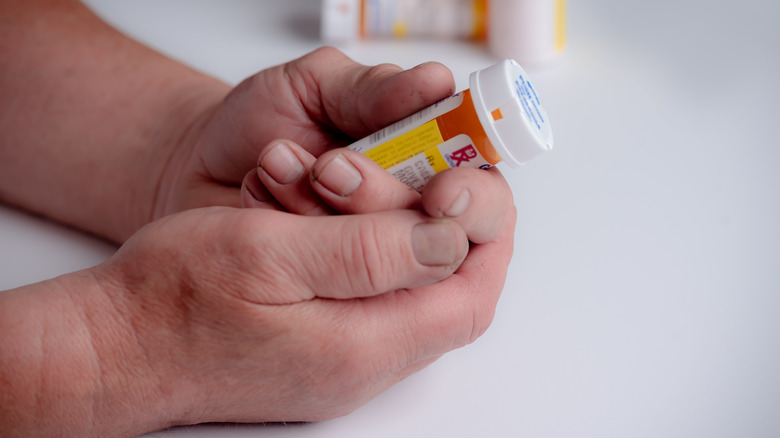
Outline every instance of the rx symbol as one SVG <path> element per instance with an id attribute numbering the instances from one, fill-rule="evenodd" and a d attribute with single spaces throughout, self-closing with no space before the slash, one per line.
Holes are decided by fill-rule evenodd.
<path id="1" fill-rule="evenodd" d="M 454 163 L 455 167 L 460 166 L 464 162 L 468 162 L 472 159 L 477 157 L 477 152 L 473 145 L 469 145 L 465 147 L 457 150 L 453 152 L 450 156 Z"/>

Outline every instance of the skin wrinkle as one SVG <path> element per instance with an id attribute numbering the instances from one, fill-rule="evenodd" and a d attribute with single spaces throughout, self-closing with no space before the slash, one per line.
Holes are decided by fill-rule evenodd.
<path id="1" fill-rule="evenodd" d="M 327 118 L 327 112 L 319 91 L 319 86 L 317 80 L 309 69 L 302 69 L 298 67 L 298 62 L 295 63 L 285 64 L 282 69 L 284 79 L 283 83 L 287 85 L 293 96 L 292 102 L 302 102 L 300 107 L 311 121 L 332 125 Z M 300 118 L 300 120 L 305 120 L 308 118 Z M 308 99 L 312 97 L 312 102 Z"/>
<path id="2" fill-rule="evenodd" d="M 495 312 L 495 302 L 488 303 L 484 303 L 474 296 L 469 296 L 471 302 L 468 306 L 474 308 L 472 315 L 471 328 L 470 334 L 465 345 L 475 342 L 489 327 L 492 323 Z M 471 272 L 469 276 L 456 276 L 463 283 L 462 287 L 466 290 L 475 290 L 476 285 L 485 281 L 485 279 L 501 282 L 496 286 L 503 289 L 506 267 L 502 273 L 502 276 L 487 277 L 484 275 L 486 262 L 481 262 L 480 266 L 472 267 Z M 486 248 L 477 246 L 473 251 L 484 252 Z M 480 321 L 485 321 L 485 324 L 480 324 Z"/>
<path id="3" fill-rule="evenodd" d="M 383 357 L 384 365 L 391 373 L 396 374 L 400 373 L 413 363 L 417 359 L 411 342 L 406 342 L 405 339 L 413 339 L 413 334 L 408 328 L 413 324 L 406 324 L 406 321 L 399 321 L 394 324 L 403 328 L 400 330 L 384 330 L 379 326 L 377 331 L 384 334 L 380 343 L 368 341 L 375 345 L 377 349 Z M 388 301 L 402 302 L 404 297 L 412 294 L 411 290 L 405 289 L 398 289 L 375 298 L 375 304 L 383 305 Z M 414 315 L 415 319 L 418 313 L 415 308 L 409 311 L 405 316 Z M 403 354 L 399 355 L 394 350 L 398 349 L 397 345 L 403 345 Z"/>
<path id="4" fill-rule="evenodd" d="M 100 357 L 97 338 L 95 330 L 100 327 L 75 301 L 71 290 L 67 290 L 63 297 L 67 302 L 72 316 L 76 318 L 74 327 L 80 327 L 85 330 L 72 333 L 77 335 L 83 333 L 89 338 L 85 339 L 71 338 L 69 342 L 77 342 L 77 346 L 83 346 L 88 347 L 88 351 L 84 351 L 80 348 L 76 348 L 80 358 L 81 366 L 78 371 L 81 378 L 89 375 L 92 382 L 96 387 L 82 394 L 74 394 L 78 399 L 90 394 L 87 409 L 81 411 L 82 418 L 80 420 L 88 422 L 90 428 L 95 428 L 100 417 L 99 409 L 100 401 L 96 398 L 107 388 L 106 381 L 106 373 Z M 63 332 L 49 332 L 47 323 L 43 325 L 48 328 L 44 333 L 44 340 L 56 339 L 55 345 L 44 341 L 44 345 L 49 345 L 49 349 L 44 349 L 43 356 L 45 358 L 58 360 L 62 353 L 58 350 L 64 345 L 60 342 Z M 41 367 L 45 369 L 57 369 L 56 363 Z M 54 381 L 49 383 L 48 378 L 44 377 L 44 385 L 53 385 Z M 84 390 L 79 385 L 76 390 Z M 91 367 L 87 368 L 88 363 Z"/>
<path id="5" fill-rule="evenodd" d="M 396 324 L 403 327 L 403 331 L 399 331 L 394 338 L 398 339 L 395 342 L 397 346 L 399 342 L 402 342 L 405 348 L 404 353 L 406 360 L 410 365 L 434 356 L 439 351 L 415 351 L 414 346 L 412 342 L 405 342 L 403 340 L 414 339 L 416 332 L 410 327 L 417 326 L 427 326 L 431 316 L 418 308 L 413 307 L 405 310 L 404 314 L 413 318 L 415 324 L 404 323 L 404 321 L 400 321 Z M 426 293 L 423 291 L 414 292 L 405 290 L 401 292 L 407 295 L 412 295 L 415 293 Z M 397 301 L 400 297 L 401 293 L 396 292 L 394 297 Z M 436 326 L 433 330 L 440 330 Z"/>
<path id="6" fill-rule="evenodd" d="M 288 64 L 281 68 L 281 77 L 278 78 L 279 86 L 274 83 L 277 81 L 277 75 L 272 75 L 274 84 L 264 87 L 277 92 L 284 91 L 285 95 L 277 97 L 274 102 L 274 112 L 282 115 L 293 121 L 300 123 L 302 129 L 308 123 L 307 118 L 298 113 L 298 109 L 302 111 L 304 116 L 311 116 L 309 109 L 305 106 L 300 104 L 289 107 L 282 103 L 288 101 L 299 102 L 309 94 L 305 80 L 300 77 L 297 67 L 295 72 L 290 72 L 294 67 Z M 303 80 L 304 86 L 297 86 L 298 82 Z"/>
<path id="7" fill-rule="evenodd" d="M 318 204 L 313 204 L 305 210 L 300 211 L 300 214 L 304 216 L 315 216 L 328 215 L 335 214 L 335 212 L 322 205 Z"/>
<path id="8" fill-rule="evenodd" d="M 344 130 L 339 128 L 336 119 L 342 123 L 349 123 L 349 118 L 344 116 L 344 112 L 342 108 L 345 99 L 351 103 L 360 102 L 354 97 L 347 99 L 344 95 L 336 102 L 318 98 L 327 92 L 323 88 L 323 81 L 317 76 L 323 74 L 307 66 L 299 69 L 310 78 L 312 89 L 318 90 L 317 106 L 319 110 L 318 119 L 326 125 L 339 132 Z M 343 53 L 331 47 L 323 47 L 312 52 L 311 57 L 306 57 L 305 62 L 314 65 L 320 64 L 316 58 L 320 57 L 330 60 L 338 57 L 340 62 L 348 59 Z M 340 74 L 336 75 L 340 78 L 348 78 L 353 77 L 351 71 L 356 68 L 361 68 L 354 66 L 343 66 Z M 343 87 L 347 92 L 347 96 L 355 96 L 356 83 L 349 87 Z M 353 132 L 346 132 L 341 134 L 353 135 Z M 296 68 L 300 67 L 296 62 Z"/>
<path id="9" fill-rule="evenodd" d="M 152 193 L 151 204 L 153 208 L 149 222 L 164 216 L 171 210 L 170 204 L 175 184 L 170 184 L 167 190 L 163 190 L 163 188 L 166 177 L 165 172 L 160 172 L 158 176 Z M 184 144 L 184 139 L 197 137 L 197 132 L 202 131 L 207 122 L 199 125 L 199 118 L 204 116 L 202 115 L 195 118 L 185 127 L 177 140 L 174 144 Z M 169 152 L 164 160 L 165 161 L 161 169 L 167 169 L 171 168 L 170 164 L 176 156 L 180 152 L 179 148 L 170 148 Z M 216 110 L 216 104 L 211 111 L 207 112 L 208 116 L 206 119 L 212 119 Z M 203 158 L 201 155 L 201 167 L 208 174 L 207 167 L 207 163 L 203 162 Z M 181 176 L 176 174 L 171 181 L 175 183 Z M 160 195 L 165 191 L 164 202 L 160 202 Z M 194 154 L 194 150 L 189 152 L 189 155 Z M 150 156 L 153 152 L 151 150 L 148 153 Z M 191 159 L 187 156 L 186 160 Z"/>
<path id="10" fill-rule="evenodd" d="M 318 129 L 324 134 L 324 140 L 317 134 L 317 130 L 312 131 L 311 127 L 303 125 L 304 118 L 293 119 L 302 121 L 300 125 L 302 136 L 301 145 L 313 147 L 316 153 L 321 153 L 332 147 L 345 146 L 355 140 L 341 131 L 332 116 L 334 113 L 342 123 L 345 119 L 340 112 L 341 101 L 338 106 L 321 97 L 326 93 L 322 88 L 321 81 L 315 75 L 315 69 L 301 67 L 301 64 L 312 62 L 311 58 L 307 58 L 285 65 L 284 71 L 289 79 L 297 78 L 301 80 L 289 81 L 291 87 L 297 98 L 302 99 L 313 97 L 312 101 L 317 103 L 312 103 L 307 100 L 297 100 L 304 103 L 302 109 L 311 120 L 322 124 Z M 312 56 L 344 56 L 334 49 L 325 47 L 314 51 Z M 307 139 L 311 136 L 318 140 L 315 144 Z M 295 86 L 301 82 L 303 86 Z"/>
<path id="11" fill-rule="evenodd" d="M 45 392 L 42 390 L 44 386 L 45 358 L 47 357 L 45 349 L 44 340 L 47 339 L 48 324 L 40 324 L 40 329 L 37 337 L 35 337 L 40 360 L 38 362 L 39 367 L 36 374 L 35 386 L 32 390 L 34 394 L 34 406 L 36 409 L 36 418 L 45 418 L 46 410 L 45 402 L 41 398 Z"/>
<path id="12" fill-rule="evenodd" d="M 201 122 L 196 117 L 193 121 L 183 132 L 180 139 L 176 144 L 185 144 L 185 139 L 190 138 L 195 138 L 199 137 L 208 125 L 214 122 L 218 108 L 223 102 L 215 104 L 201 116 L 203 121 Z M 218 175 L 210 169 L 211 166 L 204 155 L 198 156 L 199 166 L 202 171 L 201 176 L 205 181 L 214 180 L 221 181 L 235 187 L 241 185 L 240 181 L 226 179 L 223 175 Z M 235 162 L 236 169 L 244 170 L 242 166 Z"/>
<path id="13" fill-rule="evenodd" d="M 354 260 L 358 273 L 365 273 L 365 278 L 371 291 L 375 293 L 380 293 L 385 292 L 384 287 L 384 278 L 380 279 L 376 277 L 384 277 L 381 273 L 385 272 L 381 255 L 381 239 L 377 236 L 378 228 L 374 222 L 369 222 L 370 225 L 361 224 L 349 247 L 351 253 L 344 257 L 345 260 Z M 358 287 L 365 287 L 360 280 L 356 286 L 352 279 L 364 277 L 363 275 L 349 275 L 350 285 L 350 290 L 358 290 Z M 376 272 L 378 269 L 380 274 Z"/>
<path id="14" fill-rule="evenodd" d="M 370 344 L 377 348 L 379 352 L 385 354 L 385 365 L 392 375 L 395 376 L 394 384 L 429 365 L 441 356 L 441 351 L 416 351 L 413 343 L 415 332 L 409 327 L 419 323 L 422 315 L 417 307 L 411 307 L 404 315 L 414 315 L 415 324 L 410 324 L 403 320 L 395 324 L 401 330 L 391 331 L 379 329 L 385 335 L 381 344 L 375 341 Z M 404 295 L 412 295 L 416 292 L 406 289 L 401 289 L 373 298 L 373 303 L 381 306 L 388 301 L 405 301 Z M 398 345 L 403 345 L 403 354 L 387 353 L 398 349 Z"/>
<path id="15" fill-rule="evenodd" d="M 265 290 L 270 292 L 281 291 L 273 296 L 251 297 L 239 294 L 239 298 L 258 304 L 267 305 L 285 305 L 312 299 L 320 285 L 309 282 L 309 278 L 316 278 L 316 273 L 308 272 L 305 267 L 295 265 L 290 261 L 296 259 L 296 254 L 302 253 L 311 254 L 319 254 L 310 242 L 306 242 L 282 227 L 277 229 L 278 235 L 284 236 L 285 245 L 280 245 L 268 239 L 269 236 L 256 228 L 264 226 L 254 221 L 245 221 L 245 225 L 231 225 L 225 228 L 238 229 L 237 236 L 263 236 L 261 237 L 241 237 L 240 241 L 228 239 L 228 243 L 221 252 L 231 254 L 231 260 L 224 260 L 230 270 L 229 266 L 237 261 L 239 268 L 232 278 L 247 278 L 250 291 L 255 284 L 266 284 Z M 303 286 L 307 292 L 302 291 L 296 299 L 279 301 L 279 296 L 290 295 L 282 292 L 285 288 Z M 320 260 L 316 263 L 327 266 L 328 261 Z M 284 227 L 291 225 L 289 221 L 283 224 Z M 302 218 L 294 218 L 296 223 Z"/>
<path id="16" fill-rule="evenodd" d="M 312 124 L 307 118 L 311 116 L 309 109 L 302 105 L 288 106 L 285 102 L 299 102 L 298 99 L 311 95 L 320 98 L 316 93 L 301 92 L 294 84 L 298 82 L 298 74 L 289 71 L 294 68 L 290 63 L 274 69 L 272 74 L 260 76 L 256 75 L 250 79 L 242 82 L 238 87 L 245 87 L 252 94 L 271 92 L 277 96 L 271 103 L 273 107 L 273 114 L 282 116 L 287 118 L 291 125 L 283 132 L 277 132 L 277 127 L 273 126 L 269 134 L 273 138 L 296 138 L 300 144 L 307 146 L 310 151 L 320 153 L 327 149 L 328 143 L 322 139 L 317 126 Z M 243 136 L 241 142 L 245 144 L 253 144 L 253 138 L 258 136 L 256 130 L 241 130 Z"/>
<path id="17" fill-rule="evenodd" d="M 326 386 L 333 386 L 334 390 L 326 391 L 317 391 L 322 394 L 326 394 L 323 399 L 337 399 L 345 394 L 349 394 L 348 399 L 353 400 L 351 404 L 345 407 L 348 412 L 353 411 L 356 407 L 365 403 L 370 397 L 372 390 L 364 384 L 358 384 L 358 381 L 367 380 L 375 385 L 379 380 L 373 370 L 366 371 L 365 364 L 372 362 L 371 358 L 376 356 L 373 352 L 377 346 L 373 344 L 367 344 L 361 341 L 360 331 L 353 330 L 341 336 L 349 336 L 348 341 L 341 343 L 341 347 L 330 352 L 336 358 L 325 362 L 334 364 L 324 373 L 331 378 L 335 377 L 335 381 Z M 354 375 L 363 375 L 364 379 L 354 379 Z M 332 400 L 325 405 L 337 406 Z M 313 380 L 315 386 L 321 386 L 317 380 Z M 324 381 L 331 379 L 320 379 Z"/>
<path id="18" fill-rule="evenodd" d="M 348 268 L 338 271 L 334 271 L 333 267 L 344 267 L 348 266 L 350 254 L 344 250 L 344 241 L 341 240 L 338 246 L 338 250 L 333 253 L 328 254 L 313 247 L 318 243 L 312 242 L 307 242 L 307 247 L 302 249 L 317 258 L 309 258 L 313 263 L 309 264 L 314 267 L 307 268 L 304 277 L 313 296 L 319 298 L 324 297 L 316 291 L 322 290 L 322 285 L 318 284 L 323 275 L 330 275 L 342 279 L 347 278 L 351 284 L 352 279 Z M 346 235 L 350 237 L 353 235 L 343 223 L 323 238 L 327 240 Z M 327 298 L 342 299 L 344 298 L 341 291 L 331 290 L 327 292 Z M 332 244 L 327 247 L 337 247 Z"/>
<path id="19" fill-rule="evenodd" d="M 46 377 L 46 372 L 48 369 L 47 358 L 50 357 L 46 340 L 50 339 L 50 332 L 48 324 L 42 324 L 42 331 L 40 335 L 40 354 L 39 367 L 37 375 L 35 393 L 36 418 L 46 418 L 47 415 L 51 415 L 50 410 L 50 406 L 51 400 L 43 399 L 40 398 L 40 394 L 45 394 L 48 387 L 48 383 Z"/>
<path id="20" fill-rule="evenodd" d="M 146 303 L 143 290 L 148 288 L 148 279 L 140 278 L 131 283 L 127 282 L 127 276 L 123 276 L 125 283 L 121 283 L 112 279 L 107 281 L 95 281 L 95 284 L 103 285 L 100 289 L 113 312 L 103 312 L 102 314 L 112 313 L 116 315 L 113 326 L 124 328 L 117 338 L 125 340 L 131 345 L 123 347 L 122 351 L 136 351 L 139 355 L 132 364 L 123 359 L 121 364 L 129 367 L 128 375 L 132 377 L 145 376 L 153 379 L 150 385 L 142 386 L 154 388 L 152 399 L 164 401 L 156 404 L 155 408 L 162 418 L 172 418 L 171 414 L 165 407 L 174 405 L 170 402 L 172 394 L 166 389 L 166 384 L 161 378 L 161 374 L 152 365 L 160 363 L 151 352 L 152 350 L 147 344 L 141 341 L 142 337 L 139 333 L 150 330 L 141 324 L 134 318 L 129 301 L 121 299 L 121 297 L 137 297 Z M 151 305 L 142 309 L 141 313 L 147 315 L 154 313 L 158 306 Z M 161 314 L 156 320 L 174 321 L 170 314 Z M 101 371 L 102 380 L 104 387 L 112 387 L 106 384 L 105 373 Z M 100 322 L 92 324 L 100 330 Z M 135 367 L 140 365 L 144 367 L 143 371 Z M 107 333 L 101 330 L 98 335 L 104 335 Z M 121 289 L 123 293 L 111 293 Z M 108 291 L 109 286 L 113 287 L 114 291 Z M 98 273 L 91 272 L 95 278 Z M 95 337 L 95 332 L 91 331 L 93 338 Z M 136 387 L 131 384 L 129 389 Z M 183 288 L 178 288 L 181 294 Z"/>
<path id="21" fill-rule="evenodd" d="M 383 77 L 386 79 L 376 84 L 374 88 L 368 89 L 361 87 L 356 84 L 354 88 L 369 96 L 375 95 L 378 89 L 383 88 L 387 86 L 387 79 L 391 77 L 388 70 L 393 70 L 392 74 L 401 72 L 400 67 L 386 63 L 366 68 L 358 78 L 356 83 L 366 82 L 370 83 L 375 81 L 375 77 Z M 356 96 L 355 101 L 353 104 L 357 111 L 358 118 L 362 127 L 368 131 L 367 134 L 382 128 L 384 126 L 378 126 L 374 123 L 369 123 L 365 118 L 378 112 L 374 107 L 377 103 L 365 98 L 362 94 Z M 367 109 L 366 105 L 371 105 Z M 394 122 L 395 121 L 391 121 L 387 124 Z"/>
<path id="22" fill-rule="evenodd" d="M 25 349 L 20 351 L 12 346 L 7 350 L 0 350 L 0 388 L 5 388 L 0 393 L 0 418 L 6 415 L 15 402 L 24 407 L 19 412 L 34 411 L 37 415 L 45 409 L 42 403 L 42 392 L 45 355 L 43 341 L 46 337 L 46 331 L 45 318 L 27 318 L 26 320 L 10 326 L 10 330 L 1 331 L 3 337 L 23 336 Z M 14 360 L 24 361 L 25 374 L 17 375 L 12 372 Z M 21 399 L 14 397 L 15 392 L 8 389 L 20 384 L 30 389 L 23 394 Z M 16 291 L 6 291 L 1 293 L 2 297 L 10 298 L 15 294 L 17 299 L 21 293 Z M 31 322 L 35 322 L 35 327 L 30 327 Z M 4 309 L 0 308 L 0 315 Z M 23 436 L 19 432 L 16 436 Z"/>

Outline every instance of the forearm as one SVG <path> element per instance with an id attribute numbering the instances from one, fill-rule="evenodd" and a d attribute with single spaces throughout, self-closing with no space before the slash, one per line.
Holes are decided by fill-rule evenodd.
<path id="1" fill-rule="evenodd" d="M 0 423 L 5 437 L 74 436 L 88 437 L 129 436 L 168 426 L 160 414 L 172 408 L 159 389 L 159 383 L 135 344 L 132 325 L 122 316 L 121 307 L 106 294 L 89 270 L 17 289 L 0 293 L 0 383 Z"/>
<path id="2" fill-rule="evenodd" d="M 184 137 L 195 119 L 220 100 L 228 90 L 226 85 L 167 58 L 122 35 L 103 22 L 77 1 L 0 2 L 0 200 L 25 208 L 120 242 L 151 219 L 160 177 L 172 154 L 174 145 Z"/>

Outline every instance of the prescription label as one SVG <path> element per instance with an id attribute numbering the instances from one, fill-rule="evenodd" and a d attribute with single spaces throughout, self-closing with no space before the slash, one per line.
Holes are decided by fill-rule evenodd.
<path id="1" fill-rule="evenodd" d="M 386 169 L 394 166 L 443 142 L 443 139 L 436 120 L 432 120 L 415 129 L 391 139 L 384 143 L 365 152 L 366 157 L 367 156 Z"/>
<path id="2" fill-rule="evenodd" d="M 416 190 L 420 191 L 431 177 L 447 168 L 458 167 L 467 163 L 469 167 L 479 167 L 484 168 L 491 167 L 490 163 L 482 156 L 467 135 L 459 135 L 453 138 L 426 150 L 398 164 L 386 169 L 398 179 Z"/>
<path id="3" fill-rule="evenodd" d="M 348 146 L 351 149 L 368 155 L 368 151 L 375 148 L 383 146 L 388 142 L 399 136 L 401 136 L 419 128 L 423 125 L 430 122 L 448 112 L 460 106 L 463 101 L 463 93 L 457 93 L 430 106 L 364 138 Z"/>
<path id="4" fill-rule="evenodd" d="M 349 148 L 362 153 L 386 169 L 398 179 L 419 191 L 437 173 L 449 168 L 465 165 L 469 167 L 490 167 L 492 162 L 487 160 L 481 149 L 487 141 L 484 131 L 479 124 L 468 90 L 441 101 L 352 144 Z"/>

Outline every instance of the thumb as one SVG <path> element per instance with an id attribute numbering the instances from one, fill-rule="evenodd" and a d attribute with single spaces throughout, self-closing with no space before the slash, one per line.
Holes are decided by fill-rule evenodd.
<path id="1" fill-rule="evenodd" d="M 451 72 L 444 65 L 433 62 L 424 63 L 407 70 L 393 64 L 382 64 L 374 66 L 367 66 L 357 63 L 338 50 L 330 47 L 326 47 L 317 50 L 291 63 L 289 71 L 292 76 L 313 77 L 318 85 L 321 100 L 317 109 L 324 108 L 328 119 L 332 121 L 337 129 L 353 138 L 360 138 L 399 120 L 452 94 L 455 88 L 455 83 Z"/>
<path id="2" fill-rule="evenodd" d="M 465 259 L 469 246 L 465 233 L 456 222 L 449 220 L 432 220 L 421 213 L 406 210 L 360 215 L 314 217 L 285 215 L 274 233 L 262 233 L 270 242 L 256 241 L 253 246 L 260 251 L 272 251 L 273 269 L 270 275 L 280 282 L 273 290 L 282 288 L 287 300 L 311 299 L 316 297 L 342 299 L 372 296 L 399 289 L 412 288 L 434 283 L 451 275 Z M 269 269 L 263 269 L 263 283 L 269 282 Z M 263 297 L 262 302 L 278 301 L 278 297 Z M 294 298 L 285 292 L 296 294 Z M 279 235 L 286 236 L 279 241 Z"/>

